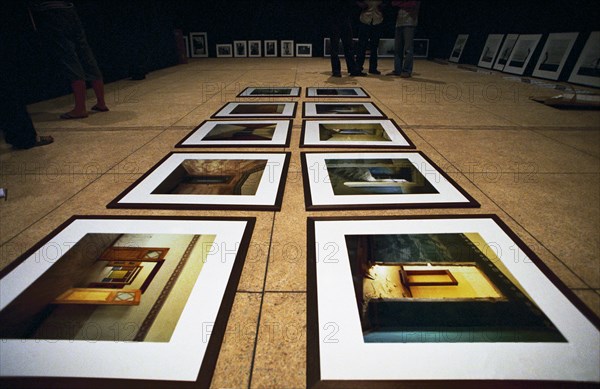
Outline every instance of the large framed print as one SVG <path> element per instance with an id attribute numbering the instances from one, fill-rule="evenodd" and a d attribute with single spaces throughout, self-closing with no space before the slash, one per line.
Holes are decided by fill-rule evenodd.
<path id="1" fill-rule="evenodd" d="M 296 46 L 296 57 L 312 57 L 312 44 L 308 43 L 297 43 Z"/>
<path id="2" fill-rule="evenodd" d="M 248 41 L 248 56 L 251 57 L 261 57 L 262 55 L 262 42 L 259 40 L 252 40 Z"/>
<path id="3" fill-rule="evenodd" d="M 370 97 L 364 89 L 360 87 L 308 87 L 306 90 L 306 98 L 311 98 L 369 98 Z"/>
<path id="4" fill-rule="evenodd" d="M 216 113 L 211 118 L 292 118 L 295 116 L 297 104 L 296 102 L 249 102 L 245 103 L 239 102 L 231 102 L 226 104 Z"/>
<path id="5" fill-rule="evenodd" d="M 378 57 L 383 58 L 393 58 L 395 54 L 395 39 L 391 38 L 382 38 L 379 43 L 378 50 Z"/>
<path id="6" fill-rule="evenodd" d="M 479 203 L 468 194 L 421 152 L 358 152 L 301 153 L 306 209 L 310 211 L 360 209 L 436 208 L 479 207 Z"/>
<path id="7" fill-rule="evenodd" d="M 330 57 L 331 55 L 331 38 L 327 37 L 323 39 L 324 57 Z M 344 57 L 344 48 L 341 39 L 339 41 L 339 49 L 338 56 L 340 57 Z M 357 46 L 358 42 L 358 38 L 353 38 L 353 43 L 355 47 Z"/>
<path id="8" fill-rule="evenodd" d="M 354 120 L 309 120 L 303 122 L 301 138 L 301 147 L 332 147 L 355 148 L 393 148 L 414 149 L 415 147 L 402 130 L 393 120 Z"/>
<path id="9" fill-rule="evenodd" d="M 448 61 L 457 63 L 459 62 L 467 42 L 469 35 L 467 34 L 459 34 L 456 40 L 450 56 Z"/>
<path id="10" fill-rule="evenodd" d="M 599 320 L 496 215 L 458 215 L 454 216 L 428 216 L 341 218 L 308 218 L 307 311 L 307 388 L 344 388 L 451 387 L 470 388 L 493 387 L 566 387 L 587 383 L 591 387 L 600 380 L 598 365 L 600 350 Z"/>
<path id="11" fill-rule="evenodd" d="M 213 121 L 209 120 L 202 123 L 174 147 L 179 148 L 216 147 L 288 147 L 292 125 L 292 120 L 263 120 L 241 121 Z"/>
<path id="12" fill-rule="evenodd" d="M 282 40 L 281 43 L 281 57 L 293 57 L 294 55 L 294 41 L 292 40 Z"/>
<path id="13" fill-rule="evenodd" d="M 191 57 L 208 57 L 208 49 L 207 32 L 192 32 L 189 34 L 191 45 Z"/>
<path id="14" fill-rule="evenodd" d="M 233 42 L 234 53 L 233 51 L 234 57 L 246 57 L 249 55 L 247 54 L 248 48 L 248 41 L 237 40 Z"/>
<path id="15" fill-rule="evenodd" d="M 600 31 L 596 31 L 591 33 L 586 43 L 570 76 L 569 81 L 573 83 L 596 87 L 600 87 Z"/>
<path id="16" fill-rule="evenodd" d="M 350 103 L 342 102 L 303 102 L 303 117 L 306 118 L 386 118 L 385 114 L 373 103 L 369 102 L 354 102 Z"/>
<path id="17" fill-rule="evenodd" d="M 493 66 L 496 56 L 504 38 L 504 34 L 490 34 L 487 38 L 485 45 L 479 60 L 478 66 L 481 67 L 491 69 Z"/>
<path id="18" fill-rule="evenodd" d="M 185 52 L 186 58 L 190 58 L 191 55 L 190 50 L 190 46 L 188 36 L 184 36 L 186 35 L 182 36 L 185 49 Z"/>
<path id="19" fill-rule="evenodd" d="M 428 58 L 429 50 L 429 39 L 414 39 L 413 44 L 413 54 L 414 58 Z"/>
<path id="20" fill-rule="evenodd" d="M 529 34 L 525 35 L 520 35 L 503 70 L 505 72 L 513 74 L 523 75 L 542 37 L 542 34 Z"/>
<path id="21" fill-rule="evenodd" d="M 231 44 L 217 44 L 216 47 L 216 56 L 219 57 L 233 57 L 233 45 Z"/>
<path id="22" fill-rule="evenodd" d="M 278 87 L 275 86 L 271 87 L 248 87 L 243 90 L 237 97 L 299 97 L 300 95 L 301 87 Z"/>
<path id="23" fill-rule="evenodd" d="M 502 71 L 508 62 L 509 58 L 519 37 L 519 34 L 508 34 L 505 39 L 494 64 L 493 69 L 496 70 Z"/>
<path id="24" fill-rule="evenodd" d="M 277 48 L 278 42 L 277 40 L 265 40 L 264 43 L 264 56 L 267 57 L 276 57 L 278 56 L 278 52 Z"/>
<path id="25" fill-rule="evenodd" d="M 553 80 L 558 80 L 569 55 L 574 45 L 579 33 L 576 32 L 572 33 L 550 33 L 533 72 L 533 76 Z"/>
<path id="26" fill-rule="evenodd" d="M 290 157 L 289 153 L 200 153 L 172 152 L 128 188 L 106 207 L 111 208 L 162 209 L 230 209 L 266 211 L 276 211 L 280 210 Z"/>
<path id="27" fill-rule="evenodd" d="M 215 218 L 120 216 L 74 216 L 6 268 L 0 272 L 0 331 L 2 335 L 0 359 L 0 386 L 36 388 L 61 387 L 206 387 L 210 384 L 255 222 L 255 218 Z"/>

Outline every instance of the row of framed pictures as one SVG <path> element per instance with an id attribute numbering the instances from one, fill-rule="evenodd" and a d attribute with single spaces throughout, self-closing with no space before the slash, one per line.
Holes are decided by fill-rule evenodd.
<path id="1" fill-rule="evenodd" d="M 382 38 L 379 42 L 377 53 L 379 58 L 392 58 L 395 54 L 395 40 L 392 38 Z M 414 58 L 428 58 L 429 52 L 429 39 L 422 39 L 418 38 L 413 40 L 413 54 Z M 324 38 L 323 44 L 324 52 L 324 57 L 331 57 L 331 38 Z M 339 56 L 344 56 L 344 51 L 343 44 L 340 39 L 339 46 Z M 358 43 L 358 38 L 353 38 L 354 47 L 357 47 Z M 369 52 L 367 50 L 367 56 L 369 56 Z"/>
<path id="2" fill-rule="evenodd" d="M 489 34 L 478 62 L 478 66 L 523 76 L 543 36 L 542 34 L 507 34 Z M 553 80 L 558 80 L 569 57 L 575 55 L 572 50 L 580 34 L 574 31 L 573 33 L 552 33 L 548 35 L 532 74 L 533 76 Z M 600 87 L 600 31 L 591 33 L 579 55 L 568 80 L 573 83 L 591 86 Z M 459 62 L 469 36 L 464 34 L 458 36 L 449 59 L 452 62 Z"/>
<path id="3" fill-rule="evenodd" d="M 296 43 L 292 40 L 263 40 L 234 40 L 233 43 L 221 44 L 216 44 L 216 57 L 283 57 L 312 57 L 312 44 L 308 43 Z M 188 57 L 196 58 L 209 57 L 207 32 L 191 32 L 188 37 L 184 36 L 184 44 L 186 48 L 186 53 Z"/>
<path id="4" fill-rule="evenodd" d="M 600 381 L 597 362 L 600 357 L 599 320 L 496 215 L 417 216 L 307 218 L 307 387 L 397 387 L 402 384 L 431 383 L 478 387 L 482 385 L 593 383 Z M 2 336 L 0 386 L 41 388 L 50 387 L 209 387 L 220 351 L 240 277 L 252 240 L 256 218 L 128 216 L 74 216 L 0 272 L 0 332 Z"/>

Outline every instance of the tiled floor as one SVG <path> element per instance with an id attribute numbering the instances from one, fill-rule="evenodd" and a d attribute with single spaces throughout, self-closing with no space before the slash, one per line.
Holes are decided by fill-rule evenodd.
<path id="1" fill-rule="evenodd" d="M 67 96 L 30 105 L 29 110 L 39 132 L 55 136 L 54 145 L 26 151 L 13 151 L 5 144 L 0 145 L 0 186 L 9 188 L 9 201 L 0 203 L 0 267 L 4 267 L 73 214 L 232 216 L 254 216 L 258 218 L 251 249 L 246 262 L 213 381 L 214 388 L 301 388 L 305 386 L 306 342 L 306 216 L 497 213 L 592 310 L 600 315 L 600 111 L 560 111 L 528 100 L 529 95 L 551 95 L 553 91 L 504 79 L 502 74 L 476 73 L 430 62 L 417 62 L 415 78 L 407 80 L 382 76 L 330 79 L 327 59 L 205 59 L 151 73 L 145 81 L 121 81 L 106 85 L 110 113 L 94 114 L 84 120 L 60 121 L 57 115 L 70 109 L 71 99 Z M 478 209 L 387 211 L 305 212 L 299 161 L 301 109 L 296 112 L 290 149 L 293 154 L 281 212 L 168 211 L 108 210 L 104 206 L 172 149 L 178 141 L 247 86 L 363 86 L 386 115 L 397 121 L 417 146 L 483 205 Z M 385 73 L 391 70 L 391 61 L 382 61 L 380 68 Z"/>

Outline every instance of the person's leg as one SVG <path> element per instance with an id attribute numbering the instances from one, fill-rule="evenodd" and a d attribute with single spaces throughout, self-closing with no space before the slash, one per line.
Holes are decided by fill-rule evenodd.
<path id="1" fill-rule="evenodd" d="M 338 23 L 331 26 L 330 43 L 331 51 L 330 56 L 332 72 L 332 75 L 336 77 L 341 77 L 341 66 L 339 58 L 339 51 L 340 31 Z"/>
<path id="2" fill-rule="evenodd" d="M 3 131 L 6 142 L 11 145 L 16 149 L 28 149 L 33 147 L 46 145 L 51 143 L 55 140 L 50 136 L 38 136 L 31 119 L 26 109 L 26 105 L 17 98 L 6 101 L 1 108 L 2 108 L 0 124 L 0 129 Z"/>
<path id="3" fill-rule="evenodd" d="M 352 36 L 353 36 L 352 29 L 351 21 L 348 17 L 341 25 L 341 37 L 344 48 L 345 60 L 348 72 L 353 76 L 367 75 L 358 70 L 356 62 L 355 55 L 354 46 Z"/>
<path id="4" fill-rule="evenodd" d="M 394 46 L 394 69 L 393 73 L 397 75 L 401 74 L 403 67 L 403 63 L 404 57 L 403 59 L 404 46 L 403 31 L 403 27 L 396 27 L 395 31 Z"/>
<path id="5" fill-rule="evenodd" d="M 92 80 L 91 82 L 97 101 L 97 102 L 92 108 L 92 110 L 100 112 L 104 112 L 109 111 L 109 109 L 106 104 L 105 99 L 104 88 L 104 84 L 102 79 Z"/>
<path id="6" fill-rule="evenodd" d="M 366 53 L 367 48 L 369 40 L 369 32 L 370 26 L 363 23 L 360 23 L 358 31 L 358 45 L 356 59 L 356 66 L 358 70 L 362 72 L 363 70 Z"/>
<path id="7" fill-rule="evenodd" d="M 381 74 L 378 70 L 378 51 L 382 30 L 382 24 L 370 27 L 370 38 L 369 36 L 370 44 L 370 58 L 369 73 L 376 74 Z"/>
<path id="8" fill-rule="evenodd" d="M 414 39 L 415 27 L 411 26 L 410 27 L 406 26 L 408 27 L 404 27 L 404 62 L 403 66 L 402 71 L 406 76 L 411 76 L 413 71 L 414 49 Z"/>

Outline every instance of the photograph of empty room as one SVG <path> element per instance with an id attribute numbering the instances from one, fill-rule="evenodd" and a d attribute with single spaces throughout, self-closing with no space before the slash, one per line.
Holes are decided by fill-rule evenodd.
<path id="1" fill-rule="evenodd" d="M 536 305 L 479 234 L 473 233 L 458 234 L 345 235 L 353 277 L 358 309 L 365 342 L 383 343 L 390 342 L 437 342 L 449 339 L 455 342 L 566 342 L 564 338 L 552 323 Z"/>
<path id="2" fill-rule="evenodd" d="M 428 194 L 439 193 L 427 179 L 416 168 L 410 160 L 406 159 L 325 159 L 325 162 L 334 194 L 343 196 L 348 195 L 383 195 L 406 194 Z"/>
<path id="3" fill-rule="evenodd" d="M 227 104 L 211 117 L 216 118 L 258 118 L 281 117 L 291 117 L 295 116 L 296 102 L 283 102 L 279 103 L 256 102 L 244 103 L 232 102 Z"/>
<path id="4" fill-rule="evenodd" d="M 318 118 L 324 118 L 328 117 L 335 118 L 345 117 L 352 118 L 385 118 L 385 115 L 378 109 L 376 105 L 370 102 L 353 102 L 349 103 L 339 102 L 303 102 L 303 117 L 309 118 L 313 117 Z"/>
<path id="5" fill-rule="evenodd" d="M 413 148 L 415 147 L 406 136 L 399 126 L 392 120 L 355 120 L 309 120 L 303 122 L 301 147 L 309 146 L 314 147 L 359 147 L 363 148 L 374 147 Z"/>
<path id="6" fill-rule="evenodd" d="M 228 120 L 222 121 L 209 120 L 202 123 L 192 131 L 181 141 L 176 146 L 177 148 L 186 147 L 205 147 L 209 146 L 234 147 L 238 147 L 243 145 L 254 146 L 259 145 L 265 147 L 281 147 L 289 144 L 289 135 L 292 125 L 291 120 L 273 120 L 254 120 L 250 121 L 246 120 Z"/>
<path id="7" fill-rule="evenodd" d="M 272 87 L 248 87 L 243 90 L 237 97 L 268 97 L 272 96 L 287 97 L 298 97 L 300 94 L 301 87 L 278 87 L 274 86 Z"/>
<path id="8" fill-rule="evenodd" d="M 212 195 L 255 195 L 267 165 L 268 160 L 208 160 L 186 159 L 167 176 L 165 180 L 155 188 L 152 194 L 189 194 Z"/>
<path id="9" fill-rule="evenodd" d="M 243 125 L 227 124 L 217 124 L 203 139 L 208 140 L 229 141 L 236 140 L 252 141 L 261 140 L 272 140 L 276 126 L 273 124 L 256 124 L 248 123 Z"/>
<path id="10" fill-rule="evenodd" d="M 307 90 L 306 97 L 335 97 L 339 98 L 352 97 L 369 97 L 369 95 L 365 92 L 363 88 L 359 87 L 308 87 Z"/>
<path id="11" fill-rule="evenodd" d="M 5 339 L 50 339 L 59 340 L 168 342 L 177 324 L 192 289 L 198 278 L 216 235 L 132 234 L 105 234 L 91 233 L 84 236 L 46 272 L 0 312 L 0 332 Z"/>

